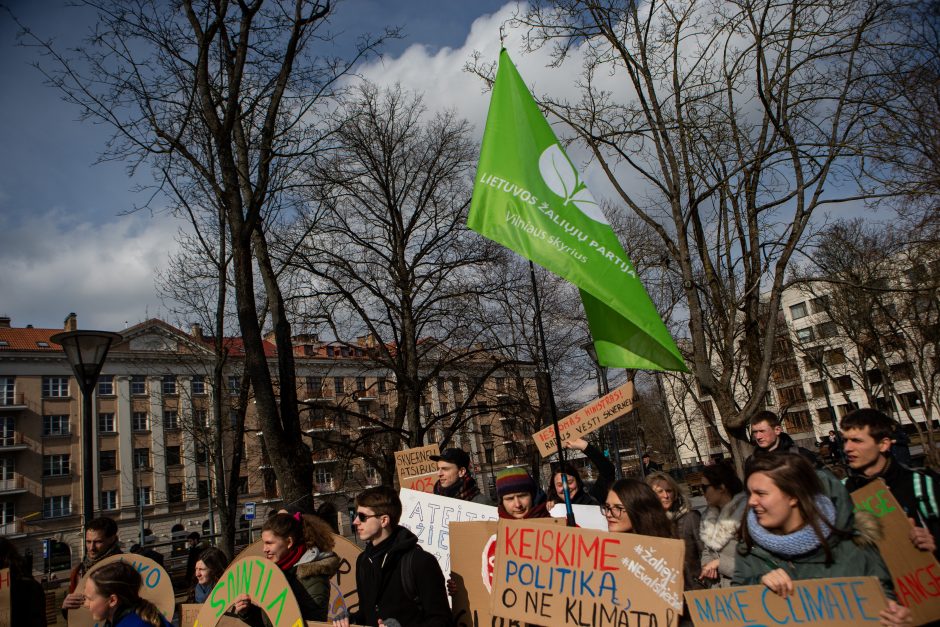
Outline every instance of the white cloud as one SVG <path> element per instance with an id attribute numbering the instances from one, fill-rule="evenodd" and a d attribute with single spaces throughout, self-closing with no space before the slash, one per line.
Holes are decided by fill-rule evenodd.
<path id="1" fill-rule="evenodd" d="M 140 214 L 119 217 L 101 224 L 77 221 L 62 209 L 15 219 L 0 215 L 0 263 L 5 267 L 0 282 L 0 313 L 11 316 L 13 326 L 59 327 L 69 312 L 76 311 L 81 328 L 119 329 L 160 313 L 160 303 L 154 288 L 154 275 L 164 265 L 169 254 L 177 248 L 175 239 L 178 223 L 170 218 Z"/>

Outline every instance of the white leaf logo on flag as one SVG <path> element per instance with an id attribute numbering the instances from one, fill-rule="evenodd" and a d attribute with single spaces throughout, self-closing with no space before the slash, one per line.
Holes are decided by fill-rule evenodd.
<path id="1" fill-rule="evenodd" d="M 599 206 L 587 188 L 580 182 L 577 170 L 565 155 L 560 146 L 556 143 L 545 149 L 539 159 L 539 170 L 544 181 L 551 191 L 564 199 L 564 205 L 573 204 L 588 217 L 603 224 L 609 224 Z"/>

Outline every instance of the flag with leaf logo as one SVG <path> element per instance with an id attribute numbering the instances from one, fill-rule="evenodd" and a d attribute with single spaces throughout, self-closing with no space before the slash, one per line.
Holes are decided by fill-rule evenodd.
<path id="1" fill-rule="evenodd" d="M 573 283 L 579 288 L 600 363 L 609 367 L 687 371 L 683 359 L 602 211 L 546 121 L 506 51 L 502 50 L 490 105 L 467 226 L 482 235 L 501 244 Z"/>

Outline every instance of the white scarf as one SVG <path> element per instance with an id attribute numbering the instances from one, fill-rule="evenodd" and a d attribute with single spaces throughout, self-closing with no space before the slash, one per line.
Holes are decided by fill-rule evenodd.
<path id="1" fill-rule="evenodd" d="M 746 494 L 742 491 L 737 494 L 721 508 L 709 507 L 702 520 L 700 529 L 702 543 L 712 551 L 719 552 L 736 536 L 741 523 L 746 503 Z"/>

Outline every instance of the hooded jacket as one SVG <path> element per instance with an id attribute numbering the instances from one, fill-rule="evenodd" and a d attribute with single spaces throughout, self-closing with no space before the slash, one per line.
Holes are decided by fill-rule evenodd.
<path id="1" fill-rule="evenodd" d="M 606 501 L 607 494 L 615 479 L 615 468 L 613 464 L 595 444 L 588 444 L 583 454 L 594 464 L 598 472 L 598 477 L 592 485 L 586 486 L 578 469 L 566 464 L 567 474 L 573 476 L 577 485 L 577 493 L 570 499 L 573 505 L 592 505 L 597 506 Z M 553 465 L 547 494 L 554 495 L 553 502 L 563 502 L 563 497 L 557 496 L 554 484 L 555 476 L 561 469 Z"/>
<path id="2" fill-rule="evenodd" d="M 448 601 L 443 574 L 436 558 L 419 547 L 417 537 L 408 529 L 400 526 L 395 528 L 390 537 L 378 545 L 369 544 L 357 558 L 356 577 L 359 607 L 357 611 L 350 615 L 350 623 L 375 627 L 380 619 L 395 619 L 404 627 L 446 627 L 451 625 L 451 611 Z M 408 598 L 403 583 L 403 577 L 410 577 L 416 598 Z M 409 553 L 414 553 L 410 559 L 410 572 L 402 573 L 402 558 Z"/>
<path id="3" fill-rule="evenodd" d="M 297 601 L 303 620 L 327 622 L 331 587 L 329 582 L 339 568 L 341 560 L 335 553 L 319 551 L 315 548 L 309 548 L 295 565 L 283 572 Z M 263 627 L 269 624 L 267 618 L 258 606 L 252 604 L 246 611 L 239 614 L 242 621 L 253 627 Z"/>
<path id="4" fill-rule="evenodd" d="M 709 507 L 701 520 L 700 531 L 700 537 L 703 546 L 701 560 L 702 566 L 716 559 L 720 560 L 718 569 L 719 575 L 718 586 L 723 587 L 729 587 L 734 573 L 734 569 L 737 545 L 737 536 L 746 506 L 747 500 L 746 493 L 742 491 L 732 497 L 730 501 L 721 508 Z"/>
<path id="5" fill-rule="evenodd" d="M 762 576 L 773 570 L 780 568 L 787 572 L 793 580 L 839 577 L 873 576 L 878 578 L 887 597 L 892 600 L 896 599 L 892 579 L 875 544 L 880 528 L 878 521 L 873 516 L 853 513 L 854 508 L 850 495 L 843 485 L 827 471 L 817 471 L 824 485 L 824 492 L 834 503 L 836 510 L 835 528 L 850 532 L 852 537 L 843 537 L 836 531 L 827 539 L 832 555 L 832 563 L 827 565 L 825 552 L 822 546 L 802 555 L 788 557 L 775 554 L 756 544 L 749 551 L 743 541 L 738 543 L 733 580 L 733 585 L 760 585 Z"/>

